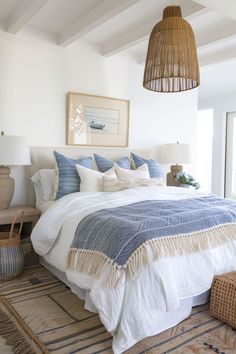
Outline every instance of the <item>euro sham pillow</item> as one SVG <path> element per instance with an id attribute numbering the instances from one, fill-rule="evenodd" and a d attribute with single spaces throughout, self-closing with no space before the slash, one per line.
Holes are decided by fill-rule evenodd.
<path id="1" fill-rule="evenodd" d="M 124 157 L 118 160 L 114 163 L 114 162 L 99 155 L 95 154 L 94 153 L 94 157 L 98 170 L 98 171 L 103 172 L 103 173 L 112 168 L 115 164 L 125 169 L 131 169 L 131 165 L 130 160 L 128 157 Z"/>
<path id="2" fill-rule="evenodd" d="M 46 202 L 54 200 L 53 199 L 53 195 L 55 179 L 55 170 L 53 169 L 41 169 L 35 173 L 31 178 L 34 187 L 36 199 L 36 207 L 40 209 L 40 206 Z"/>
<path id="3" fill-rule="evenodd" d="M 117 178 L 113 178 L 109 176 L 103 176 L 103 188 L 104 192 L 113 192 L 120 191 L 125 189 L 129 189 L 144 186 L 162 186 L 163 182 L 159 179 L 147 179 L 143 178 L 139 179 L 127 179 L 123 178 L 121 179 Z"/>
<path id="4" fill-rule="evenodd" d="M 83 157 L 79 159 L 72 159 L 65 156 L 55 151 L 54 150 L 54 154 L 56 162 L 56 174 L 58 181 L 58 186 L 55 195 L 56 200 L 68 194 L 74 193 L 80 191 L 80 178 L 76 168 L 76 164 L 83 166 L 89 169 L 92 169 L 93 165 L 92 157 Z"/>
<path id="5" fill-rule="evenodd" d="M 129 178 L 136 179 L 142 179 L 140 178 L 146 179 L 150 179 L 150 175 L 149 173 L 148 166 L 145 162 L 145 164 L 143 164 L 135 170 L 128 170 L 120 167 L 116 165 L 115 168 L 116 173 L 118 178 L 120 179 L 124 178 L 125 179 L 131 179 Z"/>
<path id="6" fill-rule="evenodd" d="M 94 170 L 92 170 L 77 164 L 76 167 L 78 173 L 80 178 L 80 192 L 90 192 L 103 191 L 103 176 L 108 176 L 113 179 L 117 179 L 116 173 L 115 172 L 115 168 L 113 167 L 104 173 Z"/>
<path id="7" fill-rule="evenodd" d="M 152 159 L 146 159 L 135 154 L 131 152 L 131 157 L 134 165 L 136 169 L 146 163 L 147 164 L 150 176 L 150 178 L 153 178 L 164 179 L 164 174 L 159 163 Z"/>

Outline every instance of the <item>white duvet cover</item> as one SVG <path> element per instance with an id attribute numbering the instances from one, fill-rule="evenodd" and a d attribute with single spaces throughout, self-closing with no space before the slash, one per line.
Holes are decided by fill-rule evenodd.
<path id="1" fill-rule="evenodd" d="M 119 354 L 126 350 L 145 337 L 156 334 L 159 328 L 158 322 L 164 319 L 166 312 L 178 309 L 181 300 L 201 294 L 209 289 L 214 275 L 236 270 L 236 241 L 230 241 L 216 248 L 178 257 L 165 258 L 155 261 L 148 267 L 142 270 L 136 278 L 128 281 L 123 275 L 116 288 L 109 288 L 103 285 L 107 283 L 108 271 L 104 268 L 99 279 L 94 279 L 87 275 L 72 271 L 66 271 L 66 262 L 68 251 L 73 239 L 77 225 L 84 217 L 98 210 L 126 205 L 145 200 L 174 200 L 201 197 L 201 193 L 182 188 L 166 187 L 140 187 L 138 188 L 112 193 L 99 192 L 83 193 L 73 193 L 62 198 L 53 204 L 49 209 L 45 211 L 36 225 L 31 236 L 34 247 L 37 253 L 45 258 L 47 262 L 61 271 L 66 273 L 68 280 L 82 289 L 86 290 L 85 305 L 87 309 L 98 312 L 103 323 L 107 330 L 113 334 L 113 350 L 115 354 Z"/>

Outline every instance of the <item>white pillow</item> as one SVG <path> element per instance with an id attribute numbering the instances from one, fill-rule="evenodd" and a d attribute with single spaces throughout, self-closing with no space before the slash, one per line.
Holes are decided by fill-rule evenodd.
<path id="1" fill-rule="evenodd" d="M 38 171 L 31 177 L 32 184 L 33 182 L 36 198 L 36 207 L 38 207 L 44 203 L 48 201 L 52 201 L 53 199 L 53 194 L 55 179 L 55 170 L 53 169 L 42 169 Z"/>
<path id="2" fill-rule="evenodd" d="M 143 178 L 139 179 L 127 179 L 121 178 L 123 179 L 114 178 L 107 176 L 103 176 L 103 188 L 104 192 L 112 192 L 121 191 L 121 190 L 134 188 L 142 186 L 162 186 L 163 182 L 159 179 L 152 179 L 148 178 L 148 179 Z"/>
<path id="3" fill-rule="evenodd" d="M 116 179 L 117 177 L 115 171 L 115 167 L 113 167 L 104 173 L 94 170 L 89 169 L 83 166 L 76 164 L 76 168 L 81 180 L 80 185 L 80 192 L 88 192 L 103 191 L 103 176 L 105 176 L 106 175 Z"/>
<path id="4" fill-rule="evenodd" d="M 150 176 L 148 167 L 146 163 L 142 165 L 135 170 L 130 170 L 122 168 L 116 165 L 115 166 L 115 170 L 118 178 L 121 179 L 123 178 L 128 179 L 142 179 L 140 178 L 146 179 L 150 179 Z"/>

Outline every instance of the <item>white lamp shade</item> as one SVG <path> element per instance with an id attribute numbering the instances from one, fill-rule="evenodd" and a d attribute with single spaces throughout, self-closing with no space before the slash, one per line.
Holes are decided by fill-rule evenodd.
<path id="1" fill-rule="evenodd" d="M 3 165 L 13 166 L 16 165 L 29 165 L 31 164 L 29 147 L 28 145 L 25 137 L 18 136 L 14 136 L 0 135 L 0 166 Z"/>
<path id="2" fill-rule="evenodd" d="M 188 164 L 192 162 L 192 156 L 191 145 L 189 144 L 184 144 L 176 143 L 174 144 L 166 144 L 162 146 L 162 163 L 171 164 Z"/>

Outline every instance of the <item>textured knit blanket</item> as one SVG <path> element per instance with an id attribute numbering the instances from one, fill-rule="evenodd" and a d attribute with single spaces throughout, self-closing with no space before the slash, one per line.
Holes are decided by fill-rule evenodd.
<path id="1" fill-rule="evenodd" d="M 101 210 L 87 216 L 78 225 L 68 258 L 68 268 L 89 274 L 95 277 L 99 276 L 102 269 L 105 264 L 110 267 L 110 286 L 115 286 L 122 272 L 126 272 L 128 278 L 135 276 L 141 268 L 160 258 L 175 256 L 197 252 L 215 247 L 229 240 L 236 239 L 236 203 L 232 200 L 219 198 L 213 195 L 200 198 L 171 201 L 145 201 L 120 207 Z"/>

